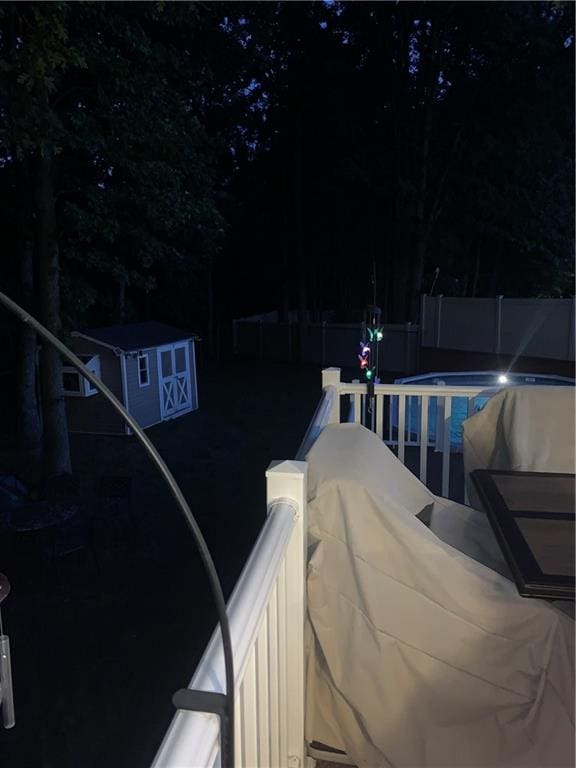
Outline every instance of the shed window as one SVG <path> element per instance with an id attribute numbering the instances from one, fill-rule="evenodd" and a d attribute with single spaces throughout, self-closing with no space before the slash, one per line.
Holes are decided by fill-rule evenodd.
<path id="1" fill-rule="evenodd" d="M 149 368 L 149 353 L 139 353 L 138 358 L 138 364 L 139 386 L 142 387 L 146 386 L 150 383 Z"/>
<path id="2" fill-rule="evenodd" d="M 62 381 L 64 394 L 68 396 L 86 397 L 97 394 L 98 390 L 75 368 L 69 365 L 64 364 L 63 367 Z M 99 355 L 86 355 L 80 354 L 79 358 L 86 366 L 87 368 L 99 378 L 101 378 L 100 360 Z"/>

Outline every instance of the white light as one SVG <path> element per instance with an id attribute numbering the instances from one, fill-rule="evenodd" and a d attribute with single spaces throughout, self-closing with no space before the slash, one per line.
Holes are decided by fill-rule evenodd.
<path id="1" fill-rule="evenodd" d="M 498 378 L 498 383 L 503 384 L 509 383 L 508 382 L 508 377 L 505 375 L 499 375 Z"/>

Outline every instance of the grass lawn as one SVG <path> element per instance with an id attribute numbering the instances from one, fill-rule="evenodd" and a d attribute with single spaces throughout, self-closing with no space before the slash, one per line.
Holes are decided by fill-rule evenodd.
<path id="1" fill-rule="evenodd" d="M 98 528 L 95 545 L 99 569 L 86 549 L 52 561 L 44 555 L 46 543 L 39 539 L 24 540 L 5 533 L 0 538 L 0 568 L 12 582 L 13 591 L 3 605 L 4 628 L 11 637 L 17 725 L 12 731 L 0 731 L 0 764 L 5 768 L 138 768 L 149 765 L 173 713 L 171 694 L 188 682 L 215 623 L 206 581 L 200 568 L 192 540 L 161 479 L 134 438 L 73 435 L 72 440 L 73 468 L 87 506 L 96 510 L 96 486 L 102 475 L 123 475 L 131 477 L 134 522 Z M 320 368 L 269 364 L 229 363 L 204 367 L 199 373 L 200 407 L 196 412 L 148 430 L 184 491 L 207 539 L 227 593 L 231 591 L 259 531 L 265 514 L 265 469 L 272 459 L 293 458 L 321 393 Z"/>

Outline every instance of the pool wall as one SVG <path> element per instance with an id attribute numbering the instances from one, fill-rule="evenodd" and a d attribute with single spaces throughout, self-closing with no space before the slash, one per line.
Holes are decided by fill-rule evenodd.
<path id="1" fill-rule="evenodd" d="M 548 375 L 529 373 L 511 373 L 499 371 L 469 371 L 467 372 L 436 372 L 397 379 L 394 383 L 410 385 L 424 384 L 428 385 L 436 383 L 441 390 L 443 384 L 447 386 L 481 386 L 487 389 L 474 398 L 474 412 L 481 410 L 489 399 L 507 386 L 541 385 L 548 386 L 574 386 L 574 379 L 552 374 Z M 453 397 L 450 430 L 451 451 L 462 451 L 461 427 L 463 422 L 468 416 L 468 397 Z M 418 444 L 420 439 L 421 409 L 420 397 L 406 397 L 406 426 L 408 443 Z M 443 398 L 430 397 L 428 419 L 429 427 L 428 442 L 433 446 L 436 442 L 436 424 L 443 421 Z M 391 406 L 390 421 L 394 428 L 398 428 L 398 405 L 397 398 L 391 398 Z M 506 377 L 506 381 L 502 381 L 502 377 Z"/>

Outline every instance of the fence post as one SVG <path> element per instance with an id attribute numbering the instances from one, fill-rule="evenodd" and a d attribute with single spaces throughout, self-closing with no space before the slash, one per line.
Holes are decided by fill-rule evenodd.
<path id="1" fill-rule="evenodd" d="M 322 365 L 325 365 L 326 361 L 326 322 L 324 319 L 322 322 L 322 343 L 321 347 L 322 351 Z"/>
<path id="2" fill-rule="evenodd" d="M 441 333 L 442 311 L 442 303 L 443 295 L 439 295 L 437 298 L 437 304 L 436 327 L 436 337 L 435 344 L 436 348 L 440 348 Z"/>
<path id="3" fill-rule="evenodd" d="M 405 357 L 406 373 L 411 373 L 412 371 L 410 363 L 411 363 L 411 342 L 412 332 L 411 334 L 412 322 L 407 322 L 405 326 Z"/>
<path id="4" fill-rule="evenodd" d="M 568 333 L 568 337 L 567 360 L 571 360 L 574 353 L 574 333 L 575 329 L 574 327 L 575 319 L 574 314 L 575 310 L 576 298 L 574 297 L 569 298 L 570 304 L 569 320 Z"/>
<path id="5" fill-rule="evenodd" d="M 498 354 L 501 352 L 501 336 L 502 314 L 502 303 L 503 295 L 495 296 L 496 324 L 495 353 Z"/>
<path id="6" fill-rule="evenodd" d="M 329 419 L 329 423 L 340 423 L 340 397 L 341 369 L 337 367 L 332 367 L 322 370 L 322 387 L 324 391 L 330 386 L 335 387 L 335 396 L 333 400 Z"/>
<path id="7" fill-rule="evenodd" d="M 286 613 L 286 680 L 287 686 L 286 707 L 281 728 L 286 729 L 287 765 L 296 768 L 304 768 L 305 748 L 304 714 L 305 708 L 304 629 L 306 613 L 306 572 L 307 524 L 306 515 L 307 493 L 307 463 L 298 461 L 271 462 L 266 474 L 267 482 L 267 502 L 269 507 L 274 501 L 290 499 L 297 503 L 296 524 L 291 536 L 285 556 Z M 281 756 L 283 765 L 285 757 Z"/>
<path id="8" fill-rule="evenodd" d="M 426 319 L 426 310 L 427 308 L 426 303 L 427 295 L 422 293 L 421 297 L 420 320 L 420 332 L 423 340 L 424 338 Z"/>
<path id="9" fill-rule="evenodd" d="M 263 358 L 263 324 L 262 320 L 259 320 L 259 356 L 262 361 Z"/>

